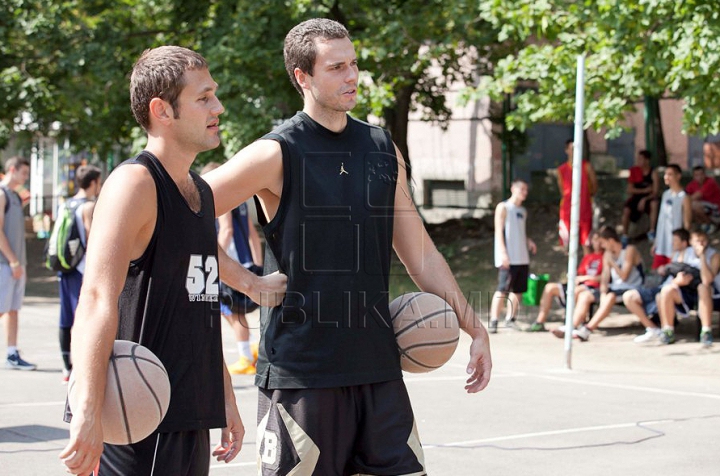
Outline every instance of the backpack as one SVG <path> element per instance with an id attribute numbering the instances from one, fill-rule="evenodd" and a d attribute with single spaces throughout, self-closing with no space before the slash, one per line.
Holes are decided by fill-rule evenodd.
<path id="1" fill-rule="evenodd" d="M 85 246 L 82 242 L 80 233 L 79 226 L 83 226 L 82 221 L 78 222 L 76 214 L 77 209 L 87 201 L 84 199 L 71 199 L 61 207 L 57 220 L 54 225 L 49 239 L 46 245 L 45 260 L 45 267 L 51 270 L 66 273 L 75 270 L 78 265 L 82 260 L 85 254 Z"/>

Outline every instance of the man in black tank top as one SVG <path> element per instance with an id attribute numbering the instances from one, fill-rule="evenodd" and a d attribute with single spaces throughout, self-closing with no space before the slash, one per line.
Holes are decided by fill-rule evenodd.
<path id="1" fill-rule="evenodd" d="M 425 470 L 421 446 L 399 363 L 399 356 L 388 312 L 388 279 L 393 248 L 421 290 L 445 297 L 460 318 L 462 328 L 472 336 L 466 391 L 473 393 L 484 389 L 490 379 L 491 361 L 487 332 L 461 292 L 447 264 L 432 243 L 413 204 L 403 160 L 387 131 L 352 118 L 347 113 L 356 105 L 358 80 L 357 58 L 346 28 L 330 19 L 312 19 L 298 25 L 286 35 L 284 53 L 287 73 L 304 101 L 304 110 L 241 152 L 224 165 L 204 176 L 214 191 L 217 214 L 225 213 L 255 194 L 259 200 L 259 213 L 267 241 L 265 269 L 278 269 L 288 275 L 287 295 L 281 307 L 264 306 L 261 311 L 261 338 L 255 383 L 260 387 L 258 410 L 258 474 L 346 475 L 359 474 L 423 475 Z"/>
<path id="2" fill-rule="evenodd" d="M 215 214 L 213 195 L 207 183 L 189 169 L 198 153 L 219 146 L 218 116 L 225 110 L 215 94 L 217 88 L 201 55 L 181 47 L 162 47 L 145 51 L 134 66 L 131 79 L 131 101 L 134 116 L 149 135 L 146 150 L 117 168 L 109 177 L 96 204 L 92 236 L 87 248 L 86 272 L 77 309 L 72 347 L 78 407 L 66 410 L 66 420 L 71 422 L 69 443 L 59 456 L 71 474 L 113 476 L 206 476 L 209 471 L 210 451 L 209 428 L 222 428 L 221 439 L 213 454 L 220 461 L 230 462 L 241 449 L 244 428 L 237 409 L 232 384 L 222 357 L 218 295 L 219 265 L 228 268 L 226 281 L 259 300 L 261 291 L 282 298 L 286 278 L 278 275 L 259 279 L 218 251 L 214 222 Z M 146 439 L 130 445 L 104 445 L 102 441 L 101 409 L 109 356 L 115 338 L 140 342 L 156 354 L 164 364 L 171 383 L 171 401 L 165 417 L 157 430 Z"/>

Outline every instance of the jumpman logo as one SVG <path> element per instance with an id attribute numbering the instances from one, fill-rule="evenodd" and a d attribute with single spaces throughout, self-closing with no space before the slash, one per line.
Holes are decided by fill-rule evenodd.
<path id="1" fill-rule="evenodd" d="M 341 167 L 340 170 L 339 175 L 345 174 L 349 175 L 349 173 L 345 170 L 344 165 L 344 163 L 341 163 Z"/>

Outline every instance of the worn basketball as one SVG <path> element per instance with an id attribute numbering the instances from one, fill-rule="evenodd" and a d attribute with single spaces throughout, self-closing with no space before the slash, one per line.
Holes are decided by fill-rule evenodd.
<path id="1" fill-rule="evenodd" d="M 105 443 L 120 445 L 135 443 L 145 438 L 155 431 L 166 414 L 170 399 L 170 384 L 166 370 L 160 360 L 146 347 L 130 341 L 116 340 L 113 348 L 108 367 L 105 397 L 102 409 L 102 429 Z M 73 372 L 68 385 L 68 399 L 71 411 L 75 406 L 75 384 Z"/>
<path id="2" fill-rule="evenodd" d="M 434 294 L 422 292 L 414 292 L 401 295 L 392 301 L 389 305 L 390 314 L 395 332 L 398 347 L 400 351 L 402 369 L 408 372 L 417 373 L 429 372 L 438 368 L 445 364 L 453 354 L 459 341 L 459 324 L 456 314 L 446 301 Z"/>

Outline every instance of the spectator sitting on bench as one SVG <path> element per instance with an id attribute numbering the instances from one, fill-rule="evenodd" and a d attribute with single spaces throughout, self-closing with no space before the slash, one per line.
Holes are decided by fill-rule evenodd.
<path id="1" fill-rule="evenodd" d="M 714 178 L 706 176 L 705 169 L 701 166 L 697 166 L 693 168 L 693 179 L 687 185 L 685 189 L 686 193 L 690 196 L 691 202 L 693 221 L 701 224 L 702 229 L 709 234 L 713 233 L 717 230 L 717 226 L 720 221 L 720 186 Z"/>
<path id="2" fill-rule="evenodd" d="M 621 241 L 625 246 L 628 241 L 629 225 L 631 221 L 635 224 L 644 214 L 648 214 L 650 225 L 647 238 L 654 241 L 657 220 L 658 206 L 658 201 L 660 194 L 660 182 L 658 174 L 651 164 L 651 156 L 648 150 L 642 150 L 637 153 L 635 165 L 630 168 L 627 189 L 628 198 L 624 204 L 622 219 L 622 231 Z"/>
<path id="3" fill-rule="evenodd" d="M 700 269 L 701 283 L 698 287 L 698 314 L 701 324 L 700 342 L 705 347 L 709 347 L 713 344 L 712 325 L 712 315 L 713 311 L 720 311 L 720 253 L 715 249 L 708 246 L 709 242 L 708 236 L 706 232 L 702 230 L 695 230 L 692 234 L 691 242 L 700 263 Z"/>
<path id="4" fill-rule="evenodd" d="M 658 313 L 658 303 L 656 302 L 663 287 L 671 285 L 675 282 L 677 272 L 673 273 L 672 264 L 660 266 L 657 270 L 658 274 L 666 277 L 663 283 L 657 286 L 649 288 L 641 288 L 623 294 L 623 302 L 626 308 L 639 318 L 641 322 L 646 328 L 646 332 L 634 339 L 634 343 L 647 343 L 659 341 L 662 334 L 661 330 L 648 316 Z M 673 230 L 672 237 L 673 254 L 671 263 L 685 263 L 691 266 L 699 266 L 699 261 L 694 250 L 690 245 L 690 233 L 683 228 Z"/>
<path id="5" fill-rule="evenodd" d="M 626 292 L 640 288 L 644 281 L 644 275 L 641 255 L 634 245 L 623 247 L 619 236 L 613 227 L 605 226 L 599 231 L 600 243 L 604 250 L 603 262 L 600 283 L 600 299 L 598 308 L 587 325 L 584 325 L 586 314 L 578 313 L 578 306 L 589 301 L 588 308 L 595 300 L 590 291 L 582 291 L 578 297 L 578 304 L 573 315 L 573 324 L 575 328 L 572 332 L 573 336 L 583 341 L 587 341 L 600 322 L 608 316 L 614 305 L 620 301 Z M 564 337 L 566 329 L 562 326 L 552 331 L 557 337 Z"/>
<path id="6" fill-rule="evenodd" d="M 578 295 L 583 291 L 588 291 L 592 293 L 593 297 L 593 302 L 599 299 L 599 276 L 602 270 L 603 250 L 600 244 L 600 239 L 597 231 L 592 231 L 590 235 L 590 240 L 592 248 L 592 253 L 586 254 L 577 269 L 576 284 L 574 293 L 575 295 L 576 309 L 578 309 Z M 529 332 L 542 332 L 546 331 L 544 324 L 546 321 L 553 299 L 554 299 L 564 308 L 566 305 L 566 294 L 568 285 L 558 282 L 548 284 L 544 287 L 541 299 L 539 312 L 535 322 L 526 330 Z M 586 316 L 590 305 L 588 301 L 587 307 L 584 311 Z"/>

